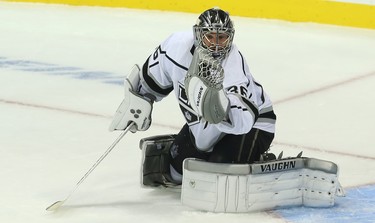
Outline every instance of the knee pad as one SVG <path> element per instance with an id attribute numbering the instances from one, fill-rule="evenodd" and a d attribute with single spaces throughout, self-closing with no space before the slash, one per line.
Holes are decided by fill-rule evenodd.
<path id="1" fill-rule="evenodd" d="M 175 135 L 161 135 L 159 136 L 154 136 L 142 139 L 141 138 L 140 144 L 140 148 L 142 151 L 142 156 L 141 179 L 141 186 L 159 187 L 157 186 L 170 187 L 176 184 L 172 179 L 170 175 L 170 148 L 175 138 Z"/>

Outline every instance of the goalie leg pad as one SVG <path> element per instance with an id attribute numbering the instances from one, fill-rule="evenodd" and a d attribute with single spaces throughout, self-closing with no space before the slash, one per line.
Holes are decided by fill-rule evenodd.
<path id="1" fill-rule="evenodd" d="M 140 144 L 140 148 L 142 152 L 141 182 L 142 186 L 159 187 L 157 186 L 170 187 L 175 186 L 176 183 L 171 179 L 170 172 L 170 155 L 169 153 L 171 145 L 174 141 L 175 135 L 160 135 L 141 139 Z"/>
<path id="2" fill-rule="evenodd" d="M 194 159 L 186 159 L 184 162 L 184 167 L 181 200 L 183 204 L 197 209 L 215 212 L 246 212 L 266 210 L 282 207 L 305 205 L 311 207 L 330 207 L 334 205 L 335 197 L 338 193 L 341 187 L 337 179 L 337 168 L 336 164 L 326 161 L 308 158 L 291 158 L 253 164 L 234 164 L 212 163 L 201 161 Z"/>

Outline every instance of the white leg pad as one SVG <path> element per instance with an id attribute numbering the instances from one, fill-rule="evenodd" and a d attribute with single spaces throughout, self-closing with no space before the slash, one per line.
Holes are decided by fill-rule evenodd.
<path id="1" fill-rule="evenodd" d="M 298 206 L 303 205 L 311 207 L 330 207 L 334 205 L 335 195 L 340 195 L 341 187 L 337 179 L 337 165 L 331 162 L 308 158 L 293 158 L 255 164 L 227 164 L 211 163 L 194 159 L 186 159 L 184 162 L 182 189 L 181 199 L 183 204 L 201 210 L 216 212 L 247 212 L 273 209 L 279 207 Z"/>

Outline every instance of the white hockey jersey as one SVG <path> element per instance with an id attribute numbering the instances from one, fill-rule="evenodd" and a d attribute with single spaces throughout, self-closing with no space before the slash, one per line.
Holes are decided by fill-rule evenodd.
<path id="1" fill-rule="evenodd" d="M 194 137 L 197 148 L 203 151 L 210 151 L 215 143 L 225 134 L 232 134 L 239 135 L 248 133 L 253 128 L 257 128 L 274 134 L 276 117 L 273 111 L 272 103 L 260 84 L 255 81 L 250 72 L 247 64 L 242 55 L 234 44 L 226 57 L 221 63 L 225 74 L 223 85 L 228 97 L 230 105 L 229 116 L 229 120 L 223 121 L 217 124 L 210 124 L 197 114 L 191 107 L 185 92 L 184 80 L 188 69 L 192 60 L 194 51 L 194 38 L 192 32 L 177 32 L 166 39 L 147 60 L 142 67 L 140 86 L 139 92 L 143 95 L 148 94 L 153 94 L 158 102 L 173 90 L 179 103 L 180 108 Z"/>

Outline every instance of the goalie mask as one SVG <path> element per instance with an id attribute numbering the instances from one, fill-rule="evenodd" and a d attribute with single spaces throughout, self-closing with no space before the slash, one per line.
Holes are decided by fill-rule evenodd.
<path id="1" fill-rule="evenodd" d="M 197 23 L 193 27 L 195 42 L 195 47 L 201 46 L 206 49 L 210 51 L 213 57 L 220 60 L 224 59 L 227 53 L 230 51 L 235 31 L 231 20 L 228 13 L 220 9 L 216 8 L 212 8 L 202 13 L 198 18 Z"/>

